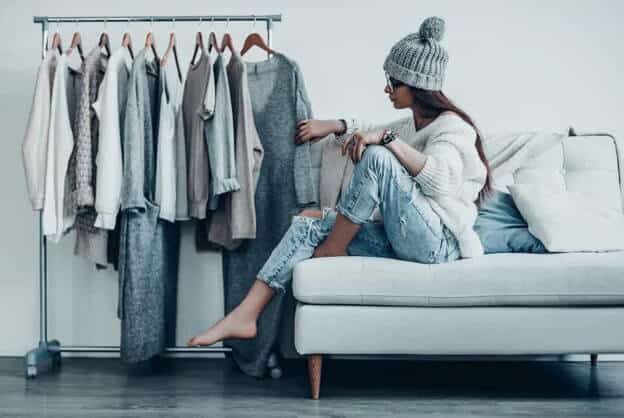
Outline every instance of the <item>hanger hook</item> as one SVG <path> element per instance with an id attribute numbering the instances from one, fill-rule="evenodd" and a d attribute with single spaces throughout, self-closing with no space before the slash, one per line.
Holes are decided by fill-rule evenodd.
<path id="1" fill-rule="evenodd" d="M 78 24 L 78 19 L 74 19 L 74 20 L 76 31 L 78 31 L 79 23 Z"/>
<path id="2" fill-rule="evenodd" d="M 128 18 L 127 21 L 126 28 L 126 32 L 129 32 L 130 30 L 130 18 Z"/>
<path id="3" fill-rule="evenodd" d="M 253 28 L 255 31 L 256 23 L 256 16 L 255 14 L 251 16 L 253 16 Z"/>
<path id="4" fill-rule="evenodd" d="M 107 28 L 107 20 L 108 19 L 104 18 L 104 32 L 106 32 Z"/>
<path id="5" fill-rule="evenodd" d="M 173 32 L 175 29 L 175 18 L 172 18 L 172 21 L 171 26 Z"/>
<path id="6" fill-rule="evenodd" d="M 229 23 L 230 19 L 231 18 L 227 17 L 226 22 L 226 32 L 228 28 L 229 27 Z"/>
<path id="7" fill-rule="evenodd" d="M 152 15 L 150 23 L 150 30 L 153 31 L 153 27 L 154 19 Z"/>
<path id="8" fill-rule="evenodd" d="M 201 30 L 202 22 L 202 18 L 200 15 L 198 23 L 198 30 Z"/>

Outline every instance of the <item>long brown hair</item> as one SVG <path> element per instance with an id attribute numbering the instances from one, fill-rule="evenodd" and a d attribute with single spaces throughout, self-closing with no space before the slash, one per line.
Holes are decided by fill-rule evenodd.
<path id="1" fill-rule="evenodd" d="M 469 116 L 452 102 L 441 90 L 437 91 L 427 90 L 410 86 L 409 87 L 412 93 L 414 100 L 422 110 L 422 116 L 426 118 L 435 118 L 445 111 L 452 111 L 458 114 L 464 121 L 472 126 L 477 133 L 476 144 L 477 151 L 480 158 L 486 168 L 486 178 L 485 183 L 478 196 L 478 203 L 482 202 L 492 189 L 491 185 L 490 170 L 489 164 L 485 156 L 481 140 L 481 134 L 475 124 Z"/>

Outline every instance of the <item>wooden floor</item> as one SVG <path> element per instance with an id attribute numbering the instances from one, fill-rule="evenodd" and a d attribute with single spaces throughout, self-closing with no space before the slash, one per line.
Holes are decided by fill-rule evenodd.
<path id="1" fill-rule="evenodd" d="M 283 362 L 284 373 L 281 379 L 259 379 L 246 376 L 233 367 L 227 359 L 170 359 L 156 372 L 129 371 L 116 359 L 64 359 L 61 373 L 38 377 L 32 381 L 24 378 L 21 358 L 0 358 L 0 416 L 21 417 L 347 417 L 412 417 L 425 416 L 448 417 L 509 417 L 526 416 L 555 417 L 624 417 L 624 362 L 603 362 L 592 368 L 589 363 L 527 362 L 465 362 L 389 361 L 324 359 L 320 400 L 310 400 L 306 362 L 297 360 Z"/>

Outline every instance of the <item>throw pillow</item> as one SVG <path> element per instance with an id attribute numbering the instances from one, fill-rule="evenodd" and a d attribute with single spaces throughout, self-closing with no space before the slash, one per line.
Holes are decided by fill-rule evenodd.
<path id="1" fill-rule="evenodd" d="M 523 252 L 530 253 L 542 253 L 546 252 L 544 245 L 529 231 L 527 223 L 518 210 L 510 194 L 496 190 L 480 205 L 474 228 L 482 243 L 486 254 L 491 253 Z"/>

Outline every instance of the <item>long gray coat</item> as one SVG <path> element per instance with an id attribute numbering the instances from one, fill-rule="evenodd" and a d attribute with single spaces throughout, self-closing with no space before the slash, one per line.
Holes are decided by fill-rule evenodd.
<path id="1" fill-rule="evenodd" d="M 264 151 L 264 156 L 255 193 L 256 223 L 256 239 L 244 241 L 237 249 L 223 252 L 223 274 L 224 278 L 226 313 L 234 309 L 242 300 L 255 280 L 256 275 L 290 225 L 293 216 L 305 207 L 318 206 L 318 186 L 312 181 L 310 143 L 297 146 L 294 141 L 297 121 L 313 117 L 303 78 L 297 63 L 277 52 L 270 60 L 256 63 L 247 63 L 247 76 L 255 123 Z M 295 308 L 290 288 L 284 295 L 275 295 L 258 320 L 257 336 L 252 339 L 224 339 L 224 346 L 232 348 L 232 357 L 240 369 L 248 375 L 259 377 L 264 376 L 267 370 L 266 361 L 271 351 L 278 351 L 278 337 L 283 316 L 292 317 L 292 313 L 284 311 Z M 289 344 L 292 349 L 292 339 L 288 338 Z"/>
<path id="2" fill-rule="evenodd" d="M 158 218 L 159 208 L 154 201 L 155 192 L 157 135 L 159 108 L 162 88 L 161 79 L 163 74 L 153 61 L 147 62 L 144 49 L 135 57 L 128 86 L 128 98 L 126 106 L 123 141 L 123 177 L 121 201 L 121 230 L 119 264 L 119 300 L 118 315 L 122 321 L 121 332 L 121 356 L 124 361 L 132 363 L 147 360 L 156 355 L 162 353 L 167 345 L 174 343 L 178 262 L 179 258 L 179 230 L 177 225 Z"/>

